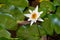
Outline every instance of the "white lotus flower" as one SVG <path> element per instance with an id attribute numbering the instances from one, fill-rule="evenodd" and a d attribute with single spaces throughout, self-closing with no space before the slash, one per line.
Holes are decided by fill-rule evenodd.
<path id="1" fill-rule="evenodd" d="M 28 11 L 32 14 L 23 14 L 27 17 L 29 17 L 28 21 L 31 21 L 31 25 L 30 23 L 31 26 L 35 21 L 35 24 L 38 19 L 38 21 L 42 21 L 44 20 L 39 17 L 43 12 L 44 11 L 38 12 L 38 6 L 36 6 L 35 10 L 31 11 L 31 10 Z"/>

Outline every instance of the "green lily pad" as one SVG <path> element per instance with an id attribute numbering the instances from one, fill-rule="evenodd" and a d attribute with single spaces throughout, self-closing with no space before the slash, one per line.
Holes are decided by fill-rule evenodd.
<path id="1" fill-rule="evenodd" d="M 60 6 L 60 0 L 54 0 L 53 2 L 55 6 Z"/>
<path id="2" fill-rule="evenodd" d="M 51 15 L 50 17 L 52 24 L 53 25 L 51 25 L 57 34 L 60 34 L 60 30 L 59 32 L 60 28 L 60 19 L 55 15 Z"/>
<path id="3" fill-rule="evenodd" d="M 17 34 L 18 37 L 21 37 L 26 40 L 39 40 L 40 38 L 39 37 L 39 33 L 37 27 L 38 26 L 33 24 L 32 26 L 29 25 L 25 26 L 21 26 L 18 31 Z"/>
<path id="4" fill-rule="evenodd" d="M 0 37 L 10 38 L 11 36 L 11 35 L 7 30 L 3 29 L 1 29 L 0 32 Z"/>
<path id="5" fill-rule="evenodd" d="M 56 13 L 56 14 L 60 19 L 60 7 L 58 7 Z"/>
<path id="6" fill-rule="evenodd" d="M 52 2 L 47 1 L 49 2 L 46 1 L 44 1 L 40 3 L 40 8 L 46 9 L 48 11 L 46 12 L 55 11 L 55 7 Z"/>
<path id="7" fill-rule="evenodd" d="M 0 24 L 4 25 L 7 29 L 12 29 L 10 28 L 15 29 L 16 22 L 14 17 L 10 14 L 6 13 L 0 13 Z"/>
<path id="8" fill-rule="evenodd" d="M 50 25 L 52 24 L 50 19 L 49 18 L 45 18 L 43 23 L 42 24 L 42 28 L 45 30 L 46 34 L 52 35 L 53 33 L 53 27 Z"/>

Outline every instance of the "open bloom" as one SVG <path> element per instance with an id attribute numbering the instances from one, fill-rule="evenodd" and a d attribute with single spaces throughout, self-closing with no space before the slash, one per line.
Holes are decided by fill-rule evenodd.
<path id="1" fill-rule="evenodd" d="M 42 21 L 44 20 L 40 18 L 40 16 L 43 12 L 44 11 L 38 12 L 38 6 L 36 6 L 35 10 L 32 11 L 29 9 L 30 14 L 23 14 L 27 17 L 29 17 L 28 21 L 31 21 L 31 25 L 30 23 L 31 26 L 35 21 L 35 24 L 38 19 L 38 21 Z"/>

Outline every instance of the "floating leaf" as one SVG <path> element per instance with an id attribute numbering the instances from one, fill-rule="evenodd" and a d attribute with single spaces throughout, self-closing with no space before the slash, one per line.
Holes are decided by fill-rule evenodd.
<path id="1" fill-rule="evenodd" d="M 56 13 L 56 14 L 60 19 L 60 7 L 58 7 Z"/>
<path id="2" fill-rule="evenodd" d="M 53 33 L 53 27 L 51 27 L 51 20 L 47 18 L 45 18 L 45 20 L 42 24 L 42 28 L 44 29 L 47 34 L 52 35 Z"/>
<path id="3" fill-rule="evenodd" d="M 55 6 L 60 6 L 60 0 L 54 0 L 53 2 Z"/>
<path id="4" fill-rule="evenodd" d="M 30 40 L 39 40 L 39 33 L 37 27 L 37 25 L 34 25 L 30 27 L 30 25 L 26 26 L 24 26 L 20 27 L 20 28 L 17 33 L 18 38 L 19 37 L 22 37 L 23 39 Z"/>
<path id="5" fill-rule="evenodd" d="M 60 34 L 60 30 L 59 32 L 60 28 L 60 21 L 56 15 L 50 15 L 50 20 L 51 18 L 52 25 L 51 25 L 53 29 L 54 29 L 57 34 Z"/>
<path id="6" fill-rule="evenodd" d="M 46 8 L 47 12 L 54 11 L 55 11 L 55 7 L 52 2 L 43 1 L 42 3 L 41 1 L 40 8 L 44 8 L 42 9 Z"/>
<path id="7" fill-rule="evenodd" d="M 0 37 L 10 38 L 11 36 L 11 35 L 7 30 L 6 31 L 4 27 L 0 25 Z"/>
<path id="8" fill-rule="evenodd" d="M 11 14 L 5 13 L 0 13 L 0 24 L 2 24 L 8 29 L 9 29 L 13 28 L 14 30 L 16 23 L 15 19 Z"/>

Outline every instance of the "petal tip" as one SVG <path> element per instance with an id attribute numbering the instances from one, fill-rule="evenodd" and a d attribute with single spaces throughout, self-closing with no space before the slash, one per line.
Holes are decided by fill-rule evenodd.
<path id="1" fill-rule="evenodd" d="M 32 10 L 29 9 L 29 12 L 32 13 Z"/>
<path id="2" fill-rule="evenodd" d="M 42 11 L 39 13 L 42 14 L 44 12 Z"/>
<path id="3" fill-rule="evenodd" d="M 37 12 L 38 10 L 38 5 L 37 5 L 34 11 Z"/>

